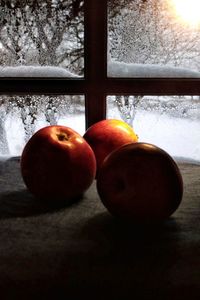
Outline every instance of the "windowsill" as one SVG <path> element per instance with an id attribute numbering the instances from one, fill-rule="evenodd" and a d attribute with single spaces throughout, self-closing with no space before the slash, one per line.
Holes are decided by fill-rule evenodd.
<path id="1" fill-rule="evenodd" d="M 0 186 L 0 282 L 2 299 L 11 299 L 13 294 L 18 299 L 26 299 L 42 295 L 46 299 L 59 298 L 60 292 L 70 299 L 80 299 L 85 292 L 88 299 L 128 299 L 129 295 L 136 299 L 155 299 L 155 293 L 161 299 L 194 299 L 193 295 L 200 291 L 198 274 L 200 241 L 199 235 L 200 227 L 200 208 L 199 204 L 200 192 L 200 186 L 197 178 L 200 178 L 200 166 L 195 164 L 179 163 L 184 181 L 184 196 L 181 205 L 172 217 L 161 225 L 147 228 L 143 228 L 121 223 L 112 217 L 105 209 L 100 201 L 96 191 L 95 182 L 80 201 L 70 206 L 58 209 L 54 209 L 46 204 L 39 203 L 26 191 L 20 175 L 19 157 L 0 162 L 0 171 L 1 175 Z"/>

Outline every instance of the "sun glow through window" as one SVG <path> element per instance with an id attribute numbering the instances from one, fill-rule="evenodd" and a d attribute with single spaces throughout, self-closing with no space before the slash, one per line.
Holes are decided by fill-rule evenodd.
<path id="1" fill-rule="evenodd" d="M 200 25 L 200 12 L 199 14 L 200 8 L 200 1 L 198 0 L 172 0 L 173 4 L 174 4 L 176 13 L 178 17 L 179 17 L 185 22 L 192 26 L 196 26 Z"/>

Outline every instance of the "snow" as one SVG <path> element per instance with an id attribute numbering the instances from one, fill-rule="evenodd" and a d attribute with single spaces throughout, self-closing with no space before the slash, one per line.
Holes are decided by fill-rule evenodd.
<path id="1" fill-rule="evenodd" d="M 194 120 L 178 118 L 171 117 L 167 115 L 163 115 L 158 112 L 157 113 L 145 111 L 140 109 L 141 110 L 137 110 L 133 124 L 134 130 L 139 137 L 139 142 L 144 142 L 151 143 L 161 148 L 169 153 L 173 158 L 189 161 L 193 160 L 196 162 L 200 163 L 200 123 L 198 120 Z M 115 118 L 120 119 L 119 110 L 116 108 L 107 111 L 107 118 Z"/>
<path id="2" fill-rule="evenodd" d="M 150 112 L 143 109 L 138 109 L 134 121 L 134 129 L 139 136 L 139 141 L 152 143 L 162 148 L 174 157 L 178 157 L 195 160 L 200 162 L 200 123 L 198 119 L 185 119 L 178 117 L 172 117 L 167 115 L 163 115 L 158 112 Z M 130 64 L 113 61 L 108 61 L 108 76 L 115 77 L 195 77 L 193 78 L 200 77 L 200 73 L 186 69 L 167 66 L 146 65 L 136 64 Z M 62 68 L 49 66 L 42 67 L 27 66 L 22 66 L 18 67 L 0 67 L 0 77 L 80 77 Z M 24 129 L 21 120 L 10 116 L 6 121 L 5 125 L 6 129 L 7 139 L 9 143 L 10 155 L 20 155 L 24 145 Z M 83 113 L 78 115 L 73 114 L 63 117 L 59 121 L 58 123 L 71 127 L 82 135 L 84 134 L 85 128 L 85 115 Z M 109 118 L 116 118 L 120 119 L 120 115 L 117 108 L 108 109 L 107 116 Z M 46 125 L 44 121 L 41 119 L 37 121 L 36 130 Z"/>
<path id="3" fill-rule="evenodd" d="M 150 78 L 156 77 L 163 78 L 182 78 L 180 77 L 189 78 L 200 78 L 200 72 L 191 70 L 184 68 L 176 67 L 165 65 L 145 64 L 141 64 L 127 63 L 111 60 L 109 61 L 108 62 L 108 71 L 107 73 L 108 77 L 125 77 L 129 78 L 133 77 Z"/>
<path id="4" fill-rule="evenodd" d="M 148 142 L 156 145 L 162 148 L 174 157 L 180 157 L 200 161 L 200 121 L 193 121 L 186 119 L 172 118 L 167 115 L 163 116 L 158 113 L 149 113 L 142 111 L 138 111 L 135 118 L 134 123 L 134 127 L 139 137 L 139 142 Z"/>
<path id="5" fill-rule="evenodd" d="M 58 122 L 59 126 L 60 125 L 68 126 L 72 128 L 76 131 L 81 135 L 84 135 L 86 129 L 85 126 L 85 115 L 83 114 L 78 114 L 80 115 L 68 116 L 68 118 L 60 118 Z"/>
<path id="6" fill-rule="evenodd" d="M 133 124 L 134 131 L 139 135 L 139 142 L 145 142 L 154 144 L 168 152 L 173 157 L 177 160 L 188 161 L 194 160 L 196 163 L 200 163 L 200 123 L 197 119 L 192 121 L 188 119 L 175 118 L 157 113 L 148 112 L 143 110 L 138 110 Z M 20 120 L 21 119 L 11 118 L 6 121 L 7 137 L 9 143 L 10 155 L 15 156 L 21 155 L 24 145 L 24 133 L 22 124 Z M 59 119 L 58 123 L 72 128 L 82 135 L 85 133 L 85 118 L 84 114 L 74 115 L 70 115 Z M 108 111 L 107 117 L 120 119 L 119 113 L 117 108 L 111 111 Z M 43 119 L 37 121 L 35 131 L 46 125 Z"/>
<path id="7" fill-rule="evenodd" d="M 191 70 L 184 68 L 160 65 L 148 64 L 139 64 L 119 62 L 108 59 L 108 77 L 125 77 L 129 78 L 134 77 L 149 78 L 153 77 L 172 78 L 180 77 L 189 78 L 200 78 L 200 72 Z M 4 67 L 0 66 L 0 77 L 57 77 L 66 78 L 70 77 L 75 78 L 81 77 L 72 73 L 64 68 L 60 67 L 50 66 L 22 66 Z"/>
<path id="8" fill-rule="evenodd" d="M 9 156 L 20 156 L 25 145 L 25 141 L 24 139 L 25 137 L 23 125 L 20 119 L 20 118 L 9 116 L 5 122 L 5 126 L 8 143 L 10 154 L 9 152 Z M 76 115 L 72 116 L 73 115 L 68 115 L 64 118 L 65 117 L 61 117 L 58 121 L 58 125 L 62 125 L 70 127 L 82 135 L 85 133 L 85 117 L 84 113 Z M 35 124 L 35 128 L 34 132 L 35 132 L 41 128 L 48 125 L 41 116 L 36 120 Z M 0 152 L 0 156 L 2 156 L 1 154 Z"/>
<path id="9" fill-rule="evenodd" d="M 11 66 L 4 67 L 0 66 L 0 77 L 49 77 L 66 77 L 71 77 L 75 78 L 80 77 L 77 75 L 72 73 L 65 69 L 60 67 L 50 66 L 17 66 L 9 67 Z"/>
<path id="10" fill-rule="evenodd" d="M 140 142 L 146 142 L 154 144 L 168 152 L 172 157 L 178 157 L 182 159 L 200 161 L 200 123 L 197 119 L 195 120 L 171 117 L 167 115 L 163 115 L 158 112 L 149 112 L 141 109 L 136 112 L 133 126 L 136 133 L 138 134 Z M 161 78 L 182 78 L 200 78 L 200 72 L 194 71 L 184 68 L 174 67 L 166 65 L 137 64 L 120 62 L 112 60 L 108 54 L 108 77 L 124 77 L 131 78 L 133 77 L 150 78 L 156 77 Z M 108 106 L 107 117 L 120 119 L 120 115 L 118 109 L 113 107 L 109 111 L 109 104 Z"/>

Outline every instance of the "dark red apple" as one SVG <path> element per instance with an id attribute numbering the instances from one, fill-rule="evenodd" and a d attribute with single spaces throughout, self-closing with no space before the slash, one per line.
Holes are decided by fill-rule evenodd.
<path id="1" fill-rule="evenodd" d="M 169 217 L 178 207 L 182 200 L 183 188 L 183 183 L 180 171 L 176 163 L 170 155 L 162 149 L 154 145 L 146 143 L 132 143 L 121 147 L 111 153 L 104 161 L 97 177 L 97 190 L 103 203 L 110 213 L 121 218 L 124 218 L 129 221 L 140 222 L 155 222 L 163 220 Z"/>
<path id="2" fill-rule="evenodd" d="M 125 144 L 129 143 L 138 142 L 138 137 L 135 133 L 132 127 L 126 123 L 120 120 L 112 119 L 105 119 L 94 124 L 88 128 L 83 137 L 89 143 L 95 154 L 97 163 L 97 172 L 106 156 L 116 149 L 120 147 Z"/>
<path id="3" fill-rule="evenodd" d="M 80 196 L 82 194 L 89 188 L 96 174 L 96 160 L 92 149 L 82 136 L 72 129 L 68 127 L 55 125 L 42 128 L 33 135 L 24 147 L 21 158 L 21 173 L 27 187 L 33 195 L 40 198 L 60 200 L 59 199 L 67 200 L 72 199 Z"/>

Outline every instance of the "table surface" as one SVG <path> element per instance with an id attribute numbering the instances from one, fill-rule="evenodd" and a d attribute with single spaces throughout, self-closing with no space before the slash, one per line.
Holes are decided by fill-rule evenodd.
<path id="1" fill-rule="evenodd" d="M 103 299 L 200 299 L 200 165 L 184 163 L 179 163 L 184 183 L 184 194 L 182 202 L 177 211 L 161 225 L 144 227 L 122 223 L 111 216 L 103 206 L 97 194 L 95 183 L 91 186 L 82 199 L 73 204 L 63 207 L 57 208 L 38 201 L 25 189 L 20 173 L 19 158 L 12 158 L 0 161 L 0 289 L 1 299 L 35 299 L 39 297 L 43 299 Z"/>

